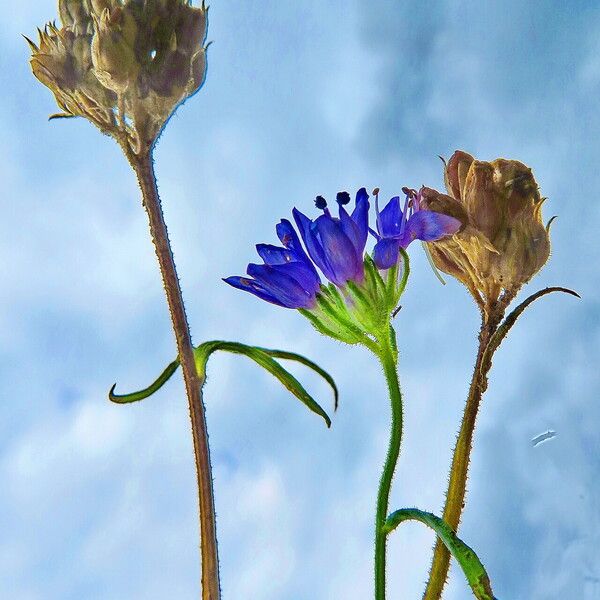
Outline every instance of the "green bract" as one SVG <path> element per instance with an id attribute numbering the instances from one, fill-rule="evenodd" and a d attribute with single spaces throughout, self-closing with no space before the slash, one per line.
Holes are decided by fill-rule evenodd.
<path id="1" fill-rule="evenodd" d="M 399 308 L 400 298 L 406 286 L 409 274 L 409 258 L 405 251 L 401 249 L 403 261 L 402 268 L 397 264 L 382 274 L 378 270 L 371 257 L 367 255 L 364 260 L 365 276 L 362 285 L 349 280 L 342 290 L 333 284 L 322 285 L 317 297 L 317 306 L 311 310 L 300 309 L 300 312 L 309 319 L 316 329 L 321 333 L 348 344 L 362 344 L 375 351 L 379 342 L 389 335 L 391 318 Z"/>

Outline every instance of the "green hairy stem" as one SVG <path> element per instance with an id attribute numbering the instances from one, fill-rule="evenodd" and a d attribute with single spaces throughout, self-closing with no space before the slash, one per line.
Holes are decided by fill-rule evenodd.
<path id="1" fill-rule="evenodd" d="M 403 420 L 402 396 L 399 384 L 397 369 L 397 352 L 392 341 L 392 331 L 390 327 L 378 353 L 384 372 L 391 402 L 392 414 L 391 430 L 388 450 L 382 475 L 380 481 L 377 502 L 375 528 L 375 600 L 385 600 L 386 588 L 386 549 L 388 533 L 385 528 L 389 503 L 389 497 L 392 483 L 401 447 Z"/>

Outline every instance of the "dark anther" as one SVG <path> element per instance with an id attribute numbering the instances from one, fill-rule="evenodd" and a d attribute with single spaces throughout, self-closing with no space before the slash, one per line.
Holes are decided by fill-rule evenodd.
<path id="1" fill-rule="evenodd" d="M 376 188 L 373 189 L 372 194 L 376 196 L 379 194 L 380 190 L 377 186 Z"/>
<path id="2" fill-rule="evenodd" d="M 327 202 L 323 196 L 320 195 L 316 197 L 315 201 L 315 205 L 318 209 L 322 210 L 326 208 L 327 206 Z"/>
<path id="3" fill-rule="evenodd" d="M 416 196 L 417 193 L 416 190 L 407 187 L 403 187 L 402 190 L 403 193 L 407 196 L 411 198 L 415 196 Z"/>
<path id="4" fill-rule="evenodd" d="M 349 203 L 350 201 L 350 196 L 348 192 L 346 191 L 340 191 L 342 192 L 338 192 L 336 196 L 336 200 L 339 205 L 345 205 Z"/>

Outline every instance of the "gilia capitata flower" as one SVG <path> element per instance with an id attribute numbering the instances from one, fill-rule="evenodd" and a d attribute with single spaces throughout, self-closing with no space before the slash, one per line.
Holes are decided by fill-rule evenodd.
<path id="1" fill-rule="evenodd" d="M 283 246 L 259 244 L 255 247 L 264 264 L 249 264 L 245 276 L 227 277 L 225 283 L 279 306 L 299 310 L 321 333 L 350 344 L 362 343 L 373 350 L 374 340 L 388 337 L 390 322 L 406 285 L 409 273 L 408 257 L 405 248 L 416 239 L 431 241 L 454 233 L 461 226 L 458 220 L 427 210 L 420 205 L 420 194 L 413 190 L 406 190 L 407 199 L 403 211 L 398 196 L 392 198 L 381 212 L 378 206 L 378 190 L 375 189 L 377 232 L 369 227 L 370 196 L 364 187 L 357 191 L 354 209 L 350 213 L 346 208 L 351 199 L 347 191 L 337 192 L 338 216 L 334 215 L 323 196 L 316 196 L 315 205 L 323 213 L 312 219 L 294 207 L 293 214 L 298 233 L 286 218 L 277 225 L 276 232 Z M 378 240 L 372 257 L 365 252 L 369 231 Z M 319 271 L 329 283 L 322 281 Z"/>
<path id="2" fill-rule="evenodd" d="M 147 152 L 158 136 L 163 126 L 177 107 L 201 87 L 206 73 L 207 6 L 195 7 L 187 0 L 59 0 L 59 11 L 62 27 L 50 24 L 40 31 L 38 45 L 28 39 L 32 51 L 31 64 L 34 75 L 52 91 L 62 112 L 53 117 L 83 116 L 107 133 L 128 144 L 135 154 Z"/>

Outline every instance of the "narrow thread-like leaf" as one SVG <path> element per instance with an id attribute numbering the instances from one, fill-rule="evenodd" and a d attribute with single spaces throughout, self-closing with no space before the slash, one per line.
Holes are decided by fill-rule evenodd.
<path id="1" fill-rule="evenodd" d="M 207 362 L 211 354 L 220 350 L 243 355 L 251 359 L 277 378 L 286 388 L 313 412 L 319 415 L 325 420 L 327 427 L 331 427 L 331 420 L 324 410 L 312 397 L 295 377 L 287 371 L 265 351 L 260 348 L 246 345 L 235 342 L 215 341 L 202 344 L 195 349 L 196 365 L 202 375 L 205 371 Z"/>
<path id="2" fill-rule="evenodd" d="M 482 370 L 489 368 L 493 355 L 509 332 L 512 327 L 521 315 L 532 303 L 546 295 L 556 292 L 560 292 L 568 294 L 578 298 L 581 298 L 577 292 L 568 288 L 560 287 L 547 287 L 531 295 L 514 309 L 504 320 L 492 337 L 485 351 L 484 357 L 482 361 Z"/>
<path id="3" fill-rule="evenodd" d="M 294 353 L 275 349 L 259 348 L 272 357 L 297 362 L 307 367 L 315 372 L 323 378 L 331 387 L 334 395 L 334 410 L 337 410 L 339 403 L 339 391 L 335 382 L 332 376 L 318 365 L 312 361 L 301 355 Z"/>
<path id="4" fill-rule="evenodd" d="M 167 382 L 177 369 L 180 363 L 178 359 L 169 364 L 160 376 L 148 387 L 142 390 L 128 394 L 122 395 L 118 395 L 114 393 L 117 384 L 115 383 L 112 387 L 109 393 L 109 397 L 110 401 L 120 404 L 124 404 L 136 402 L 147 398 L 157 391 Z"/>
<path id="5" fill-rule="evenodd" d="M 197 370 L 201 377 L 205 378 L 207 362 L 212 354 L 217 351 L 224 351 L 247 356 L 274 376 L 297 398 L 312 411 L 324 419 L 328 427 L 332 426 L 331 421 L 327 413 L 305 389 L 297 379 L 277 362 L 275 358 L 294 361 L 306 366 L 321 376 L 332 388 L 334 395 L 334 406 L 337 410 L 339 396 L 338 389 L 332 377 L 324 370 L 315 363 L 300 355 L 286 351 L 249 346 L 240 343 L 221 341 L 217 340 L 204 343 L 194 349 Z M 136 402 L 147 398 L 159 390 L 170 378 L 177 369 L 180 363 L 178 359 L 168 365 L 161 375 L 148 387 L 129 394 L 119 395 L 114 392 L 116 384 L 110 389 L 109 398 L 112 402 L 123 404 Z"/>

